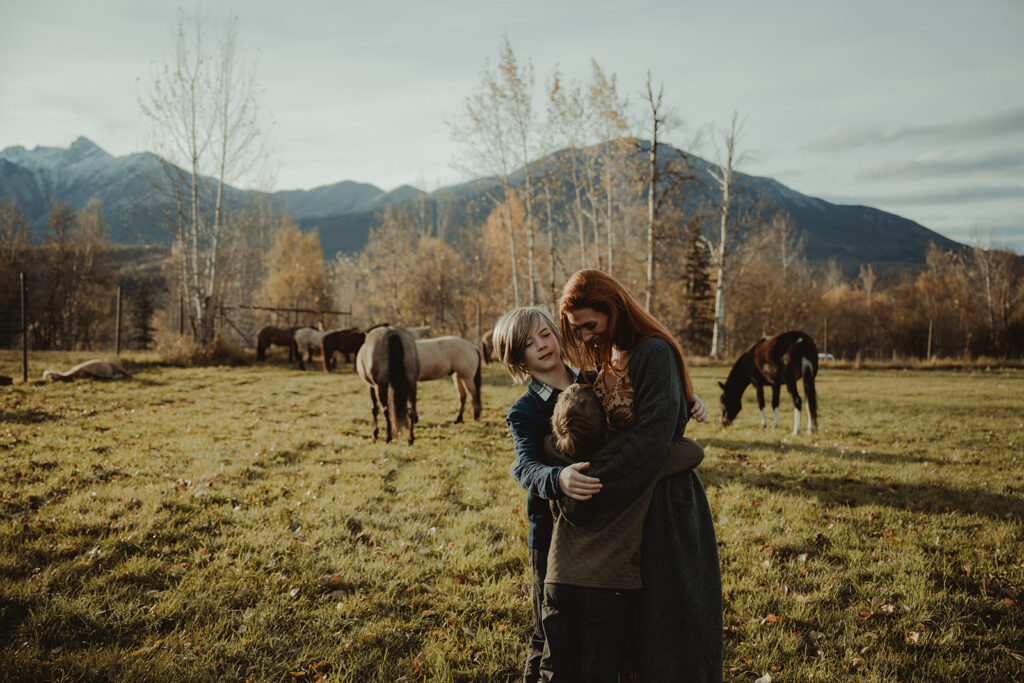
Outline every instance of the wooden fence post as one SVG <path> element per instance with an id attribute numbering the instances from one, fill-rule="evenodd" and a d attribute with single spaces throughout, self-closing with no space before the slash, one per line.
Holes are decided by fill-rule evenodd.
<path id="1" fill-rule="evenodd" d="M 117 297 L 116 306 L 115 335 L 115 356 L 119 356 L 121 345 L 121 327 L 122 289 L 121 285 L 117 285 L 116 292 Z"/>
<path id="2" fill-rule="evenodd" d="M 23 383 L 27 383 L 27 326 L 25 286 L 25 273 L 20 271 L 20 298 L 21 320 L 22 344 L 22 359 Z"/>
<path id="3" fill-rule="evenodd" d="M 926 362 L 931 362 L 932 350 L 933 323 L 933 321 L 931 318 L 929 322 L 926 358 Z"/>

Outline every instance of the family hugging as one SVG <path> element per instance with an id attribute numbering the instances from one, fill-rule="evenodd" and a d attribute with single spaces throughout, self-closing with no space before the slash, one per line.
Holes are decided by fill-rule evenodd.
<path id="1" fill-rule="evenodd" d="M 493 336 L 494 351 L 517 383 L 528 382 L 527 392 L 510 408 L 507 420 L 515 445 L 514 477 L 527 492 L 529 563 L 532 571 L 533 627 L 523 681 L 719 681 L 722 676 L 722 592 L 716 540 L 710 508 L 701 482 L 694 469 L 704 455 L 698 444 L 682 437 L 688 418 L 704 421 L 707 411 L 693 390 L 682 349 L 662 324 L 643 310 L 619 282 L 598 270 L 581 270 L 567 281 L 557 308 L 557 323 L 542 307 L 513 308 L 496 323 Z"/>

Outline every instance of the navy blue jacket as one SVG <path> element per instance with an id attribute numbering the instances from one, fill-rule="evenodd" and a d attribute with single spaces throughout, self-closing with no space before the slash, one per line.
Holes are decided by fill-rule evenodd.
<path id="1" fill-rule="evenodd" d="M 553 522 L 549 502 L 563 496 L 557 483 L 562 467 L 545 465 L 543 444 L 545 436 L 551 433 L 551 416 L 560 391 L 535 380 L 531 380 L 528 390 L 513 404 L 506 419 L 513 438 L 516 457 L 511 469 L 513 477 L 527 492 L 527 512 L 529 523 L 528 546 L 546 553 L 550 544 Z"/>

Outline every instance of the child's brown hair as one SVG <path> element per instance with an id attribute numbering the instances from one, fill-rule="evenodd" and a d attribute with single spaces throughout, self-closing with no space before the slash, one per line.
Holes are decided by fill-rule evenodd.
<path id="1" fill-rule="evenodd" d="M 562 453 L 576 459 L 583 459 L 600 449 L 606 441 L 606 422 L 605 413 L 599 397 L 591 386 L 582 384 L 572 384 L 561 393 L 555 405 L 551 421 L 555 444 Z"/>

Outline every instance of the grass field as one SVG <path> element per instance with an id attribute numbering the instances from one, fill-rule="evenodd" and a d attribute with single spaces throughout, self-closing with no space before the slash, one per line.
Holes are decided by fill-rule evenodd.
<path id="1" fill-rule="evenodd" d="M 228 680 L 475 681 L 512 680 L 519 674 L 529 627 L 524 495 L 509 475 L 512 452 L 503 414 L 520 392 L 495 365 L 485 370 L 484 413 L 480 421 L 454 426 L 455 394 L 447 380 L 421 384 L 416 445 L 372 443 L 369 399 L 350 366 L 335 374 L 290 369 L 278 357 L 265 365 L 193 369 L 135 365 L 135 380 L 46 384 L 35 379 L 0 390 L 0 680 Z M 770 680 L 1003 681 L 1024 679 L 1024 457 L 1024 371 L 820 370 L 820 433 L 791 437 L 792 408 L 784 396 L 781 429 L 761 431 L 752 390 L 734 427 L 695 424 L 687 432 L 707 447 L 701 470 L 716 520 L 725 594 L 725 679 Z M 697 391 L 712 406 L 725 367 L 694 369 Z M 33 355 L 30 378 L 38 378 L 47 364 L 64 369 L 85 356 Z M 19 376 L 16 352 L 0 352 L 0 373 Z"/>

